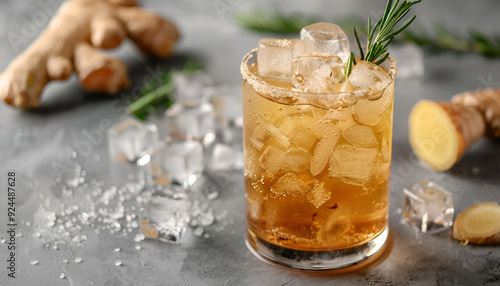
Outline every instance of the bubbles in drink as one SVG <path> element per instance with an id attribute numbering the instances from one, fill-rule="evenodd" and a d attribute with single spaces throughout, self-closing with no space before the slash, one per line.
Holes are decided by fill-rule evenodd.
<path id="1" fill-rule="evenodd" d="M 364 186 L 369 181 L 371 176 L 372 176 L 377 163 L 377 158 L 379 154 L 376 148 L 360 148 L 348 145 L 339 145 L 333 152 L 329 171 L 331 177 L 336 177 L 349 184 L 360 186 Z"/>
<path id="2" fill-rule="evenodd" d="M 325 168 L 337 143 L 339 138 L 339 134 L 338 129 L 334 127 L 331 132 L 324 135 L 320 140 L 314 150 L 314 154 L 311 163 L 310 170 L 313 176 L 320 174 Z"/>
<path id="3" fill-rule="evenodd" d="M 364 147 L 369 148 L 378 146 L 378 141 L 374 134 L 372 128 L 368 127 L 370 126 L 356 124 L 350 126 L 343 131 L 342 132 L 342 137 L 348 142 L 353 145 L 357 147 Z"/>
<path id="4" fill-rule="evenodd" d="M 319 208 L 331 198 L 331 191 L 325 188 L 324 183 L 325 182 L 321 182 L 317 181 L 315 184 L 313 189 L 307 194 L 307 199 L 316 207 L 314 208 Z"/>
<path id="5" fill-rule="evenodd" d="M 274 176 L 278 172 L 281 167 L 278 161 L 284 153 L 284 151 L 278 148 L 273 145 L 269 145 L 262 154 L 259 160 L 260 165 L 270 176 Z"/>
<path id="6" fill-rule="evenodd" d="M 312 187 L 294 173 L 287 173 L 278 179 L 276 183 L 271 187 L 271 191 L 275 194 L 286 197 L 287 196 L 302 196 L 306 194 Z"/>
<path id="7" fill-rule="evenodd" d="M 297 173 L 304 172 L 308 171 L 311 163 L 311 156 L 309 152 L 302 149 L 296 148 L 298 149 L 290 149 L 285 152 L 281 155 L 276 163 L 279 165 L 284 172 L 293 172 Z"/>

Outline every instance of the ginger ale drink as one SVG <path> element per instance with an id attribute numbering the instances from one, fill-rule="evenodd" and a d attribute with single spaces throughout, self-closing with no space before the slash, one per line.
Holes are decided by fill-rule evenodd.
<path id="1" fill-rule="evenodd" d="M 393 100 L 395 62 L 389 57 L 384 67 L 359 60 L 348 79 L 344 79 L 344 61 L 336 55 L 322 51 L 309 52 L 305 41 L 265 39 L 259 42 L 259 48 L 246 55 L 242 63 L 241 70 L 243 77 L 243 97 L 245 174 L 247 213 L 247 239 L 250 249 L 267 258 L 281 264 L 300 269 L 316 270 L 342 268 L 356 264 L 372 256 L 383 247 L 387 237 L 389 182 L 391 155 Z"/>

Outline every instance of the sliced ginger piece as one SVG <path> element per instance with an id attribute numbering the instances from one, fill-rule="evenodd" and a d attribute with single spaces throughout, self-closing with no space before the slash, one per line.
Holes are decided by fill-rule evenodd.
<path id="1" fill-rule="evenodd" d="M 458 215 L 454 223 L 453 233 L 453 237 L 458 240 L 466 243 L 487 244 L 500 243 L 500 207 L 497 203 L 491 202 L 488 202 L 472 206 L 467 209 Z"/>
<path id="2" fill-rule="evenodd" d="M 480 111 L 473 107 L 445 102 L 420 101 L 416 104 L 411 113 L 409 119 L 409 138 L 411 146 L 418 157 L 424 162 L 437 171 L 444 171 L 450 169 L 460 158 L 467 149 L 476 141 L 484 135 L 485 129 L 485 124 L 484 119 Z"/>

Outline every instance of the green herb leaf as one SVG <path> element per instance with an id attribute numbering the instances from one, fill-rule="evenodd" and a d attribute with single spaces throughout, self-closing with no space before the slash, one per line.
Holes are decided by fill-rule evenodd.
<path id="1" fill-rule="evenodd" d="M 396 25 L 406 16 L 413 5 L 422 1 L 418 0 L 413 2 L 404 1 L 400 4 L 398 0 L 394 3 L 393 0 L 388 0 L 385 11 L 381 19 L 371 29 L 371 19 L 368 20 L 368 32 L 366 56 L 365 57 L 361 56 L 361 60 L 365 60 L 379 64 L 383 62 L 388 57 L 387 50 L 389 43 L 393 40 L 395 36 L 399 34 L 409 26 L 414 21 L 415 17 L 414 15 L 402 25 L 396 29 Z M 355 33 L 356 40 L 360 49 L 359 39 L 357 33 Z"/>
<path id="2" fill-rule="evenodd" d="M 161 72 L 148 81 L 145 85 L 143 89 L 139 94 L 140 95 L 130 101 L 128 107 L 128 112 L 139 119 L 144 120 L 153 112 L 161 107 L 167 108 L 175 102 L 170 97 L 170 93 L 174 87 L 173 76 L 176 71 L 172 69 Z M 179 72 L 190 74 L 202 68 L 201 64 L 190 58 L 188 58 L 183 68 Z"/>
<path id="3" fill-rule="evenodd" d="M 344 79 L 347 79 L 351 72 L 353 67 L 356 63 L 355 58 L 355 56 L 353 52 L 352 51 L 347 60 L 347 62 L 345 66 L 344 75 Z"/>

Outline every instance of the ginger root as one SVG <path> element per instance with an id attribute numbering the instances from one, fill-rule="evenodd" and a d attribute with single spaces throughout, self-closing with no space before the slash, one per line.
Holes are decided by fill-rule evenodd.
<path id="1" fill-rule="evenodd" d="M 130 84 L 125 65 L 119 60 L 101 52 L 99 48 L 108 49 L 117 47 L 127 37 L 131 39 L 141 51 L 148 55 L 160 57 L 171 55 L 175 43 L 179 35 L 175 25 L 157 15 L 145 11 L 138 7 L 134 0 L 71 0 L 62 4 L 44 32 L 22 53 L 14 59 L 0 76 L 0 94 L 6 103 L 15 107 L 22 109 L 36 108 L 39 104 L 41 94 L 46 84 L 52 80 L 63 80 L 68 78 L 73 71 L 77 72 L 82 86 L 87 90 L 114 93 Z"/>
<path id="2" fill-rule="evenodd" d="M 453 237 L 458 240 L 465 243 L 487 244 L 500 243 L 500 206 L 496 203 L 492 202 L 488 202 L 472 206 L 467 209 L 457 216 L 454 223 L 453 232 Z"/>
<path id="3" fill-rule="evenodd" d="M 420 101 L 414 107 L 409 117 L 409 141 L 416 155 L 424 162 L 437 171 L 448 171 L 476 141 L 486 135 L 490 137 L 500 137 L 500 90 L 485 89 L 475 92 L 468 92 L 454 96 L 451 102 Z"/>

